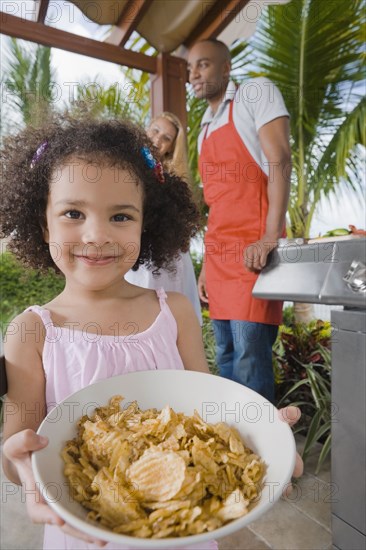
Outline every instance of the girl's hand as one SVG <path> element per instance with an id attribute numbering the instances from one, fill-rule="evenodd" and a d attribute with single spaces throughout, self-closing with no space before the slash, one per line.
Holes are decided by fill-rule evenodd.
<path id="1" fill-rule="evenodd" d="M 8 460 L 16 467 L 20 481 L 25 490 L 27 511 L 29 516 L 33 523 L 42 524 L 50 524 L 59 526 L 65 534 L 84 540 L 89 543 L 93 543 L 103 547 L 106 543 L 102 541 L 94 539 L 86 534 L 79 531 L 64 522 L 52 509 L 46 502 L 42 496 L 34 478 L 31 463 L 31 453 L 46 447 L 48 443 L 48 439 L 37 435 L 36 432 L 30 429 L 26 429 L 13 435 L 6 440 L 4 444 L 3 451 Z"/>
<path id="2" fill-rule="evenodd" d="M 62 526 L 64 523 L 46 503 L 42 497 L 35 482 L 31 465 L 31 452 L 39 450 L 43 448 L 48 444 L 48 440 L 39 436 L 32 429 L 27 429 L 13 435 L 5 441 L 3 450 L 4 454 L 13 464 L 16 468 L 20 481 L 24 488 L 26 493 L 26 504 L 28 514 L 34 523 L 47 523 Z"/>
<path id="3" fill-rule="evenodd" d="M 294 406 L 290 406 L 281 409 L 278 411 L 280 419 L 285 422 L 291 427 L 297 423 L 301 416 L 301 412 L 299 408 Z M 304 466 L 303 465 L 303 460 L 297 452 L 294 470 L 292 475 L 296 478 L 300 477 L 303 473 Z M 286 488 L 284 492 L 284 496 L 288 496 L 292 490 L 292 486 L 290 483 Z"/>

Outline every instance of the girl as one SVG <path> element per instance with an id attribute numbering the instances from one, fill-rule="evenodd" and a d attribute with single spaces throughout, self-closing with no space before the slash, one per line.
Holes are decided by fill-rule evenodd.
<path id="1" fill-rule="evenodd" d="M 9 247 L 26 264 L 44 269 L 53 267 L 65 276 L 65 287 L 61 294 L 44 306 L 33 305 L 13 320 L 7 331 L 5 349 L 8 391 L 4 409 L 4 470 L 9 480 L 25 486 L 28 512 L 34 522 L 46 524 L 44 546 L 46 550 L 94 548 L 103 544 L 65 524 L 42 499 L 36 488 L 30 463 L 31 452 L 45 447 L 48 443 L 35 433 L 46 414 L 54 405 L 76 391 L 98 380 L 132 371 L 162 368 L 186 369 L 208 372 L 198 321 L 189 300 L 180 294 L 142 289 L 124 281 L 124 274 L 139 261 L 169 269 L 179 247 L 186 249 L 197 228 L 198 216 L 187 185 L 176 177 L 164 172 L 148 150 L 148 138 L 140 131 L 125 122 L 96 122 L 83 118 L 75 119 L 65 115 L 38 129 L 28 127 L 20 135 L 8 138 L 2 151 L 1 203 L 2 237 L 10 238 Z M 198 547 L 203 550 L 217 548 L 217 543 L 211 541 Z M 110 543 L 106 547 L 113 549 L 122 548 Z"/>
<path id="2" fill-rule="evenodd" d="M 148 148 L 149 141 L 144 133 L 124 122 L 94 122 L 86 118 L 74 119 L 66 115 L 39 129 L 28 128 L 19 135 L 8 139 L 1 155 L 3 170 L 1 182 L 2 204 L 2 236 L 10 238 L 9 249 L 30 266 L 41 268 L 54 267 L 65 276 L 65 287 L 62 293 L 43 307 L 32 306 L 13 320 L 8 329 L 5 346 L 8 391 L 5 408 L 17 413 L 5 415 L 4 436 L 4 471 L 12 482 L 25 484 L 28 490 L 35 487 L 29 460 L 30 452 L 46 445 L 35 433 L 47 411 L 70 394 L 100 379 L 137 370 L 175 368 L 208 372 L 203 349 L 199 324 L 189 301 L 182 295 L 138 288 L 125 281 L 124 274 L 137 263 L 145 262 L 168 270 L 179 248 L 187 249 L 198 225 L 198 214 L 187 185 L 175 176 L 165 173 Z M 38 496 L 28 494 L 28 508 L 34 521 L 57 524 L 45 527 L 45 549 L 88 548 L 89 536 L 72 531 Z M 212 542 L 200 548 L 216 548 L 216 543 Z M 81 536 L 83 541 L 69 535 Z M 118 548 L 110 543 L 107 548 Z"/>
<path id="3" fill-rule="evenodd" d="M 179 252 L 174 263 L 174 273 L 161 269 L 158 273 L 155 267 L 149 269 L 141 265 L 137 271 L 132 270 L 127 273 L 125 278 L 128 282 L 145 288 L 156 289 L 162 287 L 166 290 L 181 292 L 189 298 L 193 305 L 200 324 L 202 324 L 201 306 L 198 294 L 197 283 L 192 262 L 189 252 Z M 181 122 L 173 113 L 165 112 L 152 120 L 148 127 L 146 132 L 155 147 L 156 152 L 166 171 L 173 173 L 186 181 L 190 181 L 187 154 L 187 150 L 185 134 Z"/>

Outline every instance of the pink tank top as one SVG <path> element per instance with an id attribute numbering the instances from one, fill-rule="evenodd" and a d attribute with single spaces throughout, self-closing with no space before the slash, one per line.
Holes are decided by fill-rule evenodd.
<path id="1" fill-rule="evenodd" d="M 160 305 L 160 312 L 152 325 L 146 331 L 138 332 L 131 325 L 131 334 L 126 336 L 103 335 L 96 333 L 88 332 L 91 328 L 96 329 L 96 323 L 90 323 L 81 330 L 75 326 L 59 327 L 54 325 L 49 310 L 36 305 L 30 307 L 25 311 L 32 311 L 40 316 L 45 327 L 46 333 L 43 351 L 43 364 L 46 380 L 46 402 L 48 411 L 71 394 L 99 380 L 131 372 L 158 369 L 185 369 L 177 347 L 177 325 L 174 317 L 166 301 L 167 296 L 164 289 L 156 290 Z"/>
<path id="2" fill-rule="evenodd" d="M 97 381 L 129 372 L 158 369 L 185 369 L 177 347 L 177 325 L 174 317 L 166 302 L 167 294 L 161 289 L 156 291 L 160 304 L 160 312 L 152 325 L 142 333 L 131 330 L 131 335 L 121 337 L 88 332 L 87 326 L 82 330 L 71 327 L 58 327 L 53 324 L 50 313 L 47 309 L 34 305 L 27 309 L 39 315 L 46 329 L 46 334 L 43 352 L 43 364 L 46 380 L 46 402 L 48 411 L 71 394 Z M 64 534 L 57 526 L 45 525 L 44 550 L 90 550 L 100 548 L 94 545 Z M 213 540 L 198 545 L 188 546 L 179 549 L 210 550 L 217 550 L 217 543 Z M 138 550 L 108 542 L 104 549 L 109 550 Z"/>

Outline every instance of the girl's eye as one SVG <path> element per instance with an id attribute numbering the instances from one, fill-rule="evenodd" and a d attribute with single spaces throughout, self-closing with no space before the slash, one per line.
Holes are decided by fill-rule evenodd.
<path id="1" fill-rule="evenodd" d="M 117 214 L 113 216 L 113 221 L 119 222 L 123 222 L 129 220 L 130 218 L 124 214 Z"/>
<path id="2" fill-rule="evenodd" d="M 82 214 L 78 211 L 74 210 L 70 210 L 70 211 L 65 212 L 65 216 L 68 218 L 73 219 L 80 219 L 81 215 Z"/>

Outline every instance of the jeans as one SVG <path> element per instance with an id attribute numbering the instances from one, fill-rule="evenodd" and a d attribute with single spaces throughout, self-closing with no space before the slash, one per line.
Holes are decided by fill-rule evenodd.
<path id="1" fill-rule="evenodd" d="M 216 343 L 217 363 L 220 375 L 249 387 L 263 396 L 272 403 L 274 403 L 274 378 L 272 362 L 272 347 L 277 337 L 278 326 L 247 321 L 227 320 L 212 320 Z"/>

